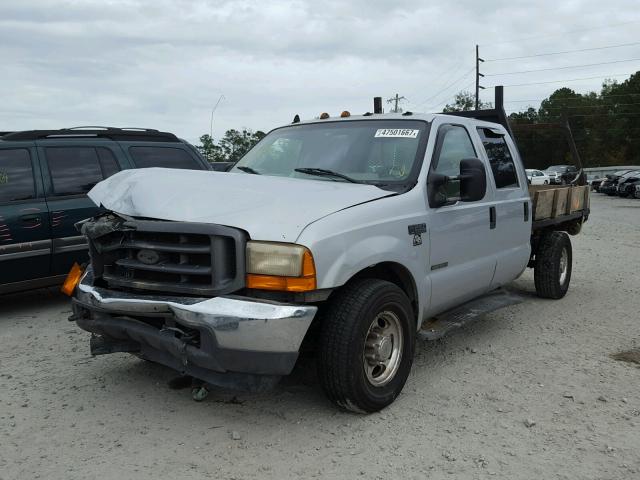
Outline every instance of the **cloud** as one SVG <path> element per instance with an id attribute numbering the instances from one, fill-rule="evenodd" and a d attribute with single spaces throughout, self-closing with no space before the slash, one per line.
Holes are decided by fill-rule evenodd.
<path id="1" fill-rule="evenodd" d="M 84 124 L 152 127 L 169 130 L 193 141 L 209 129 L 210 110 L 222 93 L 226 96 L 215 114 L 214 135 L 219 136 L 228 128 L 248 127 L 265 130 L 290 121 L 295 112 L 310 118 L 321 111 L 338 112 L 346 108 L 356 113 L 370 110 L 372 96 L 404 95 L 412 102 L 406 107 L 417 110 L 438 110 L 460 89 L 473 85 L 473 73 L 462 76 L 474 66 L 474 46 L 479 42 L 483 58 L 490 59 L 633 42 L 640 20 L 633 1 L 620 1 L 610 10 L 592 0 L 559 2 L 475 1 L 439 2 L 363 0 L 345 1 L 217 1 L 158 0 L 64 1 L 25 0 L 0 4 L 0 61 L 2 65 L 3 106 L 0 110 L 0 130 L 51 128 Z M 640 57 L 638 45 L 623 48 L 482 64 L 483 71 L 488 74 Z M 638 71 L 639 61 L 624 64 L 484 78 L 485 85 L 516 84 Z M 544 98 L 562 83 L 507 88 L 507 100 Z M 598 89 L 602 79 L 570 83 L 577 90 Z M 482 92 L 490 100 L 490 91 Z"/>

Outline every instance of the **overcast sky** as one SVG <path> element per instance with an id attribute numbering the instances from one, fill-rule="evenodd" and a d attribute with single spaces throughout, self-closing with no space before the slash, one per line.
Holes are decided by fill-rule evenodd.
<path id="1" fill-rule="evenodd" d="M 214 138 L 229 128 L 269 129 L 290 121 L 296 112 L 306 119 L 325 111 L 333 115 L 345 109 L 358 114 L 372 109 L 373 96 L 391 97 L 396 92 L 410 100 L 401 106 L 412 111 L 438 111 L 460 89 L 474 90 L 475 43 L 480 44 L 481 56 L 486 60 L 640 42 L 640 13 L 637 0 L 597 1 L 543 0 L 428 1 L 410 0 L 273 1 L 105 0 L 95 1 L 3 0 L 0 4 L 0 131 L 85 125 L 105 125 L 147 127 L 171 131 L 191 141 L 208 132 L 212 106 L 224 95 L 214 117 Z M 640 43 L 615 48 L 483 63 L 484 85 L 509 85 L 590 77 L 600 78 L 564 82 L 579 92 L 598 89 L 605 76 L 621 79 L 640 68 L 640 56 Z M 509 109 L 525 108 L 528 102 L 513 101 L 543 99 L 564 83 L 506 87 L 505 94 Z M 520 74 L 488 76 L 492 74 L 619 61 L 625 62 Z M 481 96 L 490 101 L 494 91 L 487 89 Z"/>

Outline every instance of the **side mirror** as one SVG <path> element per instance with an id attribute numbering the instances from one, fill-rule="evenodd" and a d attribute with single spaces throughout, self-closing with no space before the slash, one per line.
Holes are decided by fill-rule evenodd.
<path id="1" fill-rule="evenodd" d="M 463 159 L 460 164 L 460 185 L 461 201 L 466 202 L 478 201 L 484 198 L 486 191 L 486 172 L 485 167 L 482 161 L 476 158 L 470 158 L 468 159 Z"/>

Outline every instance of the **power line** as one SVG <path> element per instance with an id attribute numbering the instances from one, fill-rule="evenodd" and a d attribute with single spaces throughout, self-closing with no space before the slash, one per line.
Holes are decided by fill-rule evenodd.
<path id="1" fill-rule="evenodd" d="M 443 88 L 433 95 L 425 100 L 415 105 L 418 106 L 422 105 L 428 102 L 439 95 L 453 86 L 457 84 L 465 78 L 471 73 L 475 70 L 475 66 L 470 69 L 463 75 L 453 82 L 447 86 Z"/>
<path id="2" fill-rule="evenodd" d="M 595 104 L 587 105 L 572 106 L 552 107 L 548 107 L 544 109 L 548 110 L 569 109 L 592 108 L 598 108 L 627 106 L 640 105 L 640 102 L 636 103 L 630 103 L 608 104 L 603 104 L 599 105 Z"/>
<path id="3" fill-rule="evenodd" d="M 617 113 L 613 113 L 591 114 L 581 114 L 569 115 L 570 118 L 575 117 L 584 117 L 605 116 L 613 116 L 640 115 L 640 112 L 621 112 Z"/>
<path id="4" fill-rule="evenodd" d="M 448 96 L 444 98 L 439 102 L 427 108 L 428 111 L 447 102 L 450 98 L 450 96 Z M 460 90 L 463 91 L 467 91 L 472 87 L 474 83 L 472 82 Z"/>
<path id="5" fill-rule="evenodd" d="M 561 83 L 566 82 L 587 80 L 605 78 L 610 78 L 620 76 L 629 76 L 634 74 L 632 73 L 627 73 L 623 74 L 613 74 L 601 76 L 587 77 L 550 81 L 536 82 L 517 84 L 502 85 L 505 87 L 514 87 L 535 85 L 555 83 Z M 487 87 L 488 88 L 494 88 L 495 86 Z"/>
<path id="6" fill-rule="evenodd" d="M 631 43 L 622 44 L 606 46 L 563 51 L 555 52 L 543 53 L 528 55 L 512 57 L 507 57 L 492 59 L 486 59 L 485 62 L 491 62 L 521 59 L 538 57 L 556 55 L 581 52 L 594 51 L 615 48 L 631 46 L 636 45 L 640 45 L 640 41 Z"/>
<path id="7" fill-rule="evenodd" d="M 479 45 L 482 46 L 500 45 L 502 44 L 519 42 L 524 40 L 562 36 L 569 34 L 595 30 L 602 29 L 611 28 L 620 26 L 632 24 L 640 22 L 640 20 L 631 21 L 615 24 L 593 27 L 579 29 L 551 34 L 547 34 L 524 37 L 498 42 L 487 44 Z"/>
<path id="8" fill-rule="evenodd" d="M 548 97 L 540 99 L 516 100 L 509 100 L 503 103 L 518 103 L 535 102 L 539 102 L 550 99 Z M 608 94 L 604 96 L 597 98 L 605 99 L 613 97 L 640 96 L 640 93 L 629 93 L 625 94 Z M 581 101 L 587 99 L 591 99 L 591 97 L 587 97 L 585 98 L 563 98 L 562 101 Z"/>
<path id="9" fill-rule="evenodd" d="M 510 72 L 505 72 L 490 74 L 486 74 L 487 77 L 492 76 L 496 76 L 511 75 L 527 73 L 548 71 L 569 69 L 576 68 L 592 67 L 595 66 L 623 63 L 635 61 L 640 61 L 640 58 L 635 58 L 631 59 L 619 60 L 614 61 L 577 65 L 557 67 L 538 69 Z"/>

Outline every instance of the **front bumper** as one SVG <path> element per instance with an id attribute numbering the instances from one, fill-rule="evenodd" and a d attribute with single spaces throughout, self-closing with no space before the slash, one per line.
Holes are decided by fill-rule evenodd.
<path id="1" fill-rule="evenodd" d="M 302 341 L 317 311 L 316 306 L 283 304 L 240 297 L 227 296 L 204 299 L 155 295 L 140 295 L 94 287 L 90 270 L 78 286 L 73 302 L 73 320 L 82 328 L 94 334 L 92 341 L 92 354 L 98 354 L 127 351 L 217 385 L 256 390 L 256 383 L 264 381 L 251 376 L 262 376 L 278 378 L 291 372 L 295 364 Z"/>

